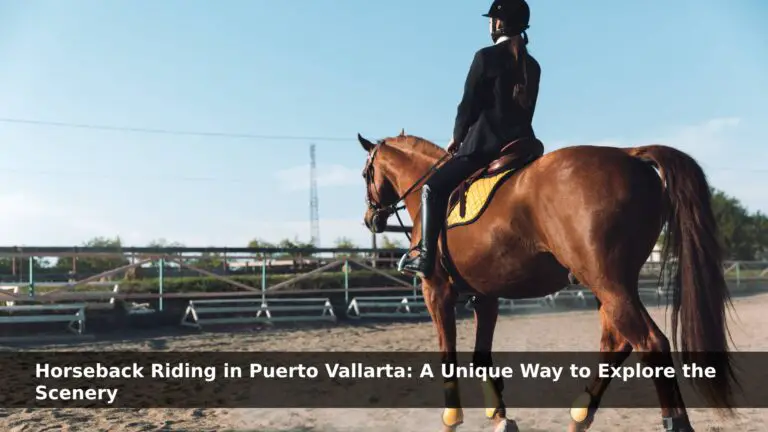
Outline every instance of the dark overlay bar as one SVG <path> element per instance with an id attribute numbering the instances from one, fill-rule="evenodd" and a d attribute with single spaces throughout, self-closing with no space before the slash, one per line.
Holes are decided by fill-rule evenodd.
<path id="1" fill-rule="evenodd" d="M 618 367 L 611 367 L 599 352 L 557 352 L 493 353 L 493 368 L 471 367 L 472 353 L 458 353 L 458 365 L 441 365 L 440 353 L 380 352 L 261 352 L 0 352 L 0 406 L 7 408 L 35 407 L 196 408 L 210 407 L 249 408 L 438 408 L 444 406 L 443 383 L 446 378 L 459 377 L 462 407 L 471 408 L 483 407 L 481 382 L 483 378 L 503 378 L 505 385 L 504 400 L 507 407 L 568 408 L 594 377 L 612 378 L 601 407 L 652 408 L 659 406 L 653 379 L 678 379 L 687 408 L 710 408 L 715 404 L 695 391 L 697 385 L 711 388 L 719 395 L 725 390 L 717 384 L 725 380 L 724 355 L 700 354 L 683 365 L 676 359 L 674 367 L 646 367 L 634 353 Z M 735 353 L 731 358 L 742 387 L 734 387 L 734 403 L 737 407 L 768 408 L 768 353 Z M 662 364 L 658 358 L 645 358 L 648 364 Z"/>

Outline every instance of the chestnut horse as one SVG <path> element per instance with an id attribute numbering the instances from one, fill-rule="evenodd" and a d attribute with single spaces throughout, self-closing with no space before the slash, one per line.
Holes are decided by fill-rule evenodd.
<path id="1" fill-rule="evenodd" d="M 508 178 L 498 189 L 481 217 L 471 224 L 443 230 L 439 255 L 450 255 L 454 272 L 448 271 L 440 257 L 433 276 L 422 281 L 423 296 L 436 329 L 443 362 L 456 362 L 455 274 L 474 290 L 476 330 L 473 364 L 490 367 L 493 336 L 498 313 L 498 298 L 512 299 L 542 297 L 567 287 L 569 271 L 594 293 L 597 300 L 602 329 L 600 362 L 620 366 L 634 349 L 642 362 L 650 366 L 673 365 L 670 343 L 641 302 L 638 290 L 639 274 L 666 224 L 661 272 L 672 264 L 672 327 L 674 347 L 678 345 L 678 323 L 682 360 L 687 363 L 695 353 L 719 353 L 697 357 L 697 364 L 716 367 L 717 379 L 697 380 L 697 390 L 722 414 L 732 414 L 732 386 L 737 383 L 730 362 L 725 309 L 731 300 L 723 273 L 717 228 L 710 202 L 710 190 L 703 170 L 691 156 L 668 146 L 655 145 L 632 148 L 585 146 L 568 147 L 545 154 Z M 397 211 L 401 201 L 418 229 L 421 185 L 437 165 L 451 156 L 428 140 L 404 134 L 374 142 L 357 135 L 368 156 L 364 171 L 367 190 L 365 225 L 375 233 L 384 232 L 388 217 Z M 676 378 L 653 378 L 666 431 L 692 431 Z M 590 426 L 610 379 L 595 378 L 573 405 L 569 431 L 583 431 Z M 507 419 L 502 396 L 502 382 L 487 382 L 486 414 L 497 431 L 516 430 L 516 422 Z M 444 431 L 452 431 L 463 422 L 457 381 L 445 381 Z M 411 247 L 420 240 L 414 236 Z"/>

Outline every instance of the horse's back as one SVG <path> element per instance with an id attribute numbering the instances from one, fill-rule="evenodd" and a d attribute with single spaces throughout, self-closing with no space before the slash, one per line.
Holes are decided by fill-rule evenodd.
<path id="1" fill-rule="evenodd" d="M 558 149 L 545 154 L 512 177 L 502 186 L 489 209 L 489 220 L 499 218 L 512 224 L 512 230 L 522 236 L 528 237 L 532 244 L 551 243 L 551 238 L 562 234 L 561 229 L 589 229 L 587 221 L 594 221 L 590 214 L 596 211 L 605 213 L 629 211 L 628 207 L 636 208 L 639 202 L 650 206 L 653 212 L 662 199 L 660 178 L 651 165 L 630 155 L 625 148 L 583 145 Z"/>
<path id="2" fill-rule="evenodd" d="M 615 168 L 626 167 L 626 164 L 634 164 L 640 161 L 628 154 L 627 149 L 615 147 L 588 145 L 580 145 L 576 146 L 564 147 L 546 153 L 531 164 L 528 171 L 547 171 L 547 174 L 552 174 L 552 170 L 558 172 L 562 172 L 570 170 L 583 170 L 596 167 L 611 168 Z M 600 172 L 592 172 L 591 175 L 600 175 Z"/>
<path id="3" fill-rule="evenodd" d="M 659 179 L 651 165 L 630 155 L 628 149 L 615 147 L 582 145 L 561 148 L 545 154 L 532 163 L 509 184 L 519 198 L 540 200 L 542 193 L 552 192 L 566 188 L 597 197 L 610 193 L 612 198 L 619 198 L 625 195 L 621 192 L 634 192 L 634 184 L 642 180 L 649 180 L 659 184 Z"/>

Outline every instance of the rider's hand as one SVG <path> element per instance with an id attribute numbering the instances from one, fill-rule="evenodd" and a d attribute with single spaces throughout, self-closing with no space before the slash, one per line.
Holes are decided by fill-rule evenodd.
<path id="1" fill-rule="evenodd" d="M 459 145 L 455 142 L 453 138 L 452 138 L 449 143 L 447 148 L 447 152 L 453 154 L 455 154 L 458 149 Z"/>

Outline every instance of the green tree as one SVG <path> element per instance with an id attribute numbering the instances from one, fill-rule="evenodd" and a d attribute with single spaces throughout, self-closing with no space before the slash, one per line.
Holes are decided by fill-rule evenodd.
<path id="1" fill-rule="evenodd" d="M 203 252 L 199 257 L 192 259 L 188 260 L 189 265 L 205 270 L 211 271 L 224 269 L 225 261 L 224 257 L 220 253 L 215 253 Z"/>
<path id="2" fill-rule="evenodd" d="M 715 217 L 717 221 L 724 250 L 724 257 L 727 259 L 738 260 L 755 260 L 756 248 L 755 240 L 752 236 L 753 226 L 753 221 L 745 207 L 741 204 L 739 200 L 726 194 L 716 189 L 712 195 L 712 206 Z"/>
<path id="3" fill-rule="evenodd" d="M 102 248 L 107 250 L 115 255 L 101 256 L 78 256 L 76 260 L 76 266 L 77 274 L 81 275 L 91 275 L 104 272 L 130 263 L 126 256 L 122 255 L 122 246 L 120 237 L 111 238 L 101 237 L 95 237 L 83 243 L 82 247 Z M 56 270 L 65 273 L 72 270 L 72 260 L 68 258 L 60 258 L 55 265 Z"/>
<path id="4" fill-rule="evenodd" d="M 381 245 L 380 249 L 404 249 L 405 247 L 402 241 L 398 240 L 391 240 L 387 235 L 383 235 L 382 238 Z"/>
<path id="5" fill-rule="evenodd" d="M 338 237 L 334 243 L 334 247 L 340 249 L 357 249 L 358 247 L 350 238 L 346 237 Z M 360 255 L 357 253 L 341 252 L 341 253 L 334 254 L 338 257 L 356 257 Z"/>
<path id="6" fill-rule="evenodd" d="M 250 241 L 247 246 L 249 248 L 257 249 L 264 248 L 273 248 L 276 246 L 275 245 L 271 243 L 258 238 L 257 238 Z"/>
<path id="7" fill-rule="evenodd" d="M 286 250 L 284 252 L 276 254 L 272 257 L 275 259 L 292 259 L 298 267 L 303 267 L 303 258 L 307 258 L 313 256 L 311 250 L 315 249 L 314 245 L 308 242 L 303 242 L 296 238 L 292 240 L 287 238 L 280 241 L 275 247 Z M 300 252 L 301 250 L 309 251 L 311 252 Z"/>
<path id="8" fill-rule="evenodd" d="M 349 249 L 358 248 L 358 247 L 350 238 L 346 237 L 340 237 L 335 240 L 334 244 L 335 248 L 347 248 Z"/>
<path id="9" fill-rule="evenodd" d="M 386 235 L 382 235 L 381 244 L 379 247 L 378 258 L 380 261 L 378 265 L 386 267 L 394 267 L 398 261 L 399 257 L 394 251 L 398 249 L 404 249 L 406 248 L 400 240 L 392 240 Z"/>
<path id="10" fill-rule="evenodd" d="M 186 246 L 179 242 L 170 242 L 163 238 L 150 241 L 147 245 L 147 247 L 152 248 L 164 249 L 179 248 L 183 248 Z M 150 258 L 150 255 L 144 254 L 140 254 L 136 257 L 141 260 Z M 173 252 L 166 255 L 177 257 L 181 257 L 183 253 L 177 252 Z M 158 267 L 160 262 L 154 261 L 150 263 L 152 267 Z"/>
<path id="11" fill-rule="evenodd" d="M 170 242 L 163 238 L 159 238 L 161 239 L 157 239 L 150 241 L 147 245 L 147 247 L 154 248 L 183 248 L 186 246 L 179 242 Z"/>
<path id="12" fill-rule="evenodd" d="M 7 276 L 8 281 L 9 280 L 17 281 L 22 279 L 26 280 L 29 269 L 29 258 L 16 257 L 15 259 L 12 257 L 0 257 L 0 275 Z M 33 257 L 33 268 L 35 272 L 42 270 L 49 270 L 53 267 L 53 263 L 48 258 Z"/>
<path id="13" fill-rule="evenodd" d="M 759 260 L 768 261 L 768 216 L 758 211 L 752 218 L 752 233 L 754 241 L 755 254 L 754 259 Z"/>
<path id="14" fill-rule="evenodd" d="M 737 198 L 730 196 L 722 191 L 711 188 L 711 200 L 713 212 L 716 220 L 721 241 L 724 251 L 724 258 L 728 260 L 768 260 L 768 217 L 760 212 L 751 214 Z M 664 236 L 663 230 L 657 244 L 663 244 Z"/>

